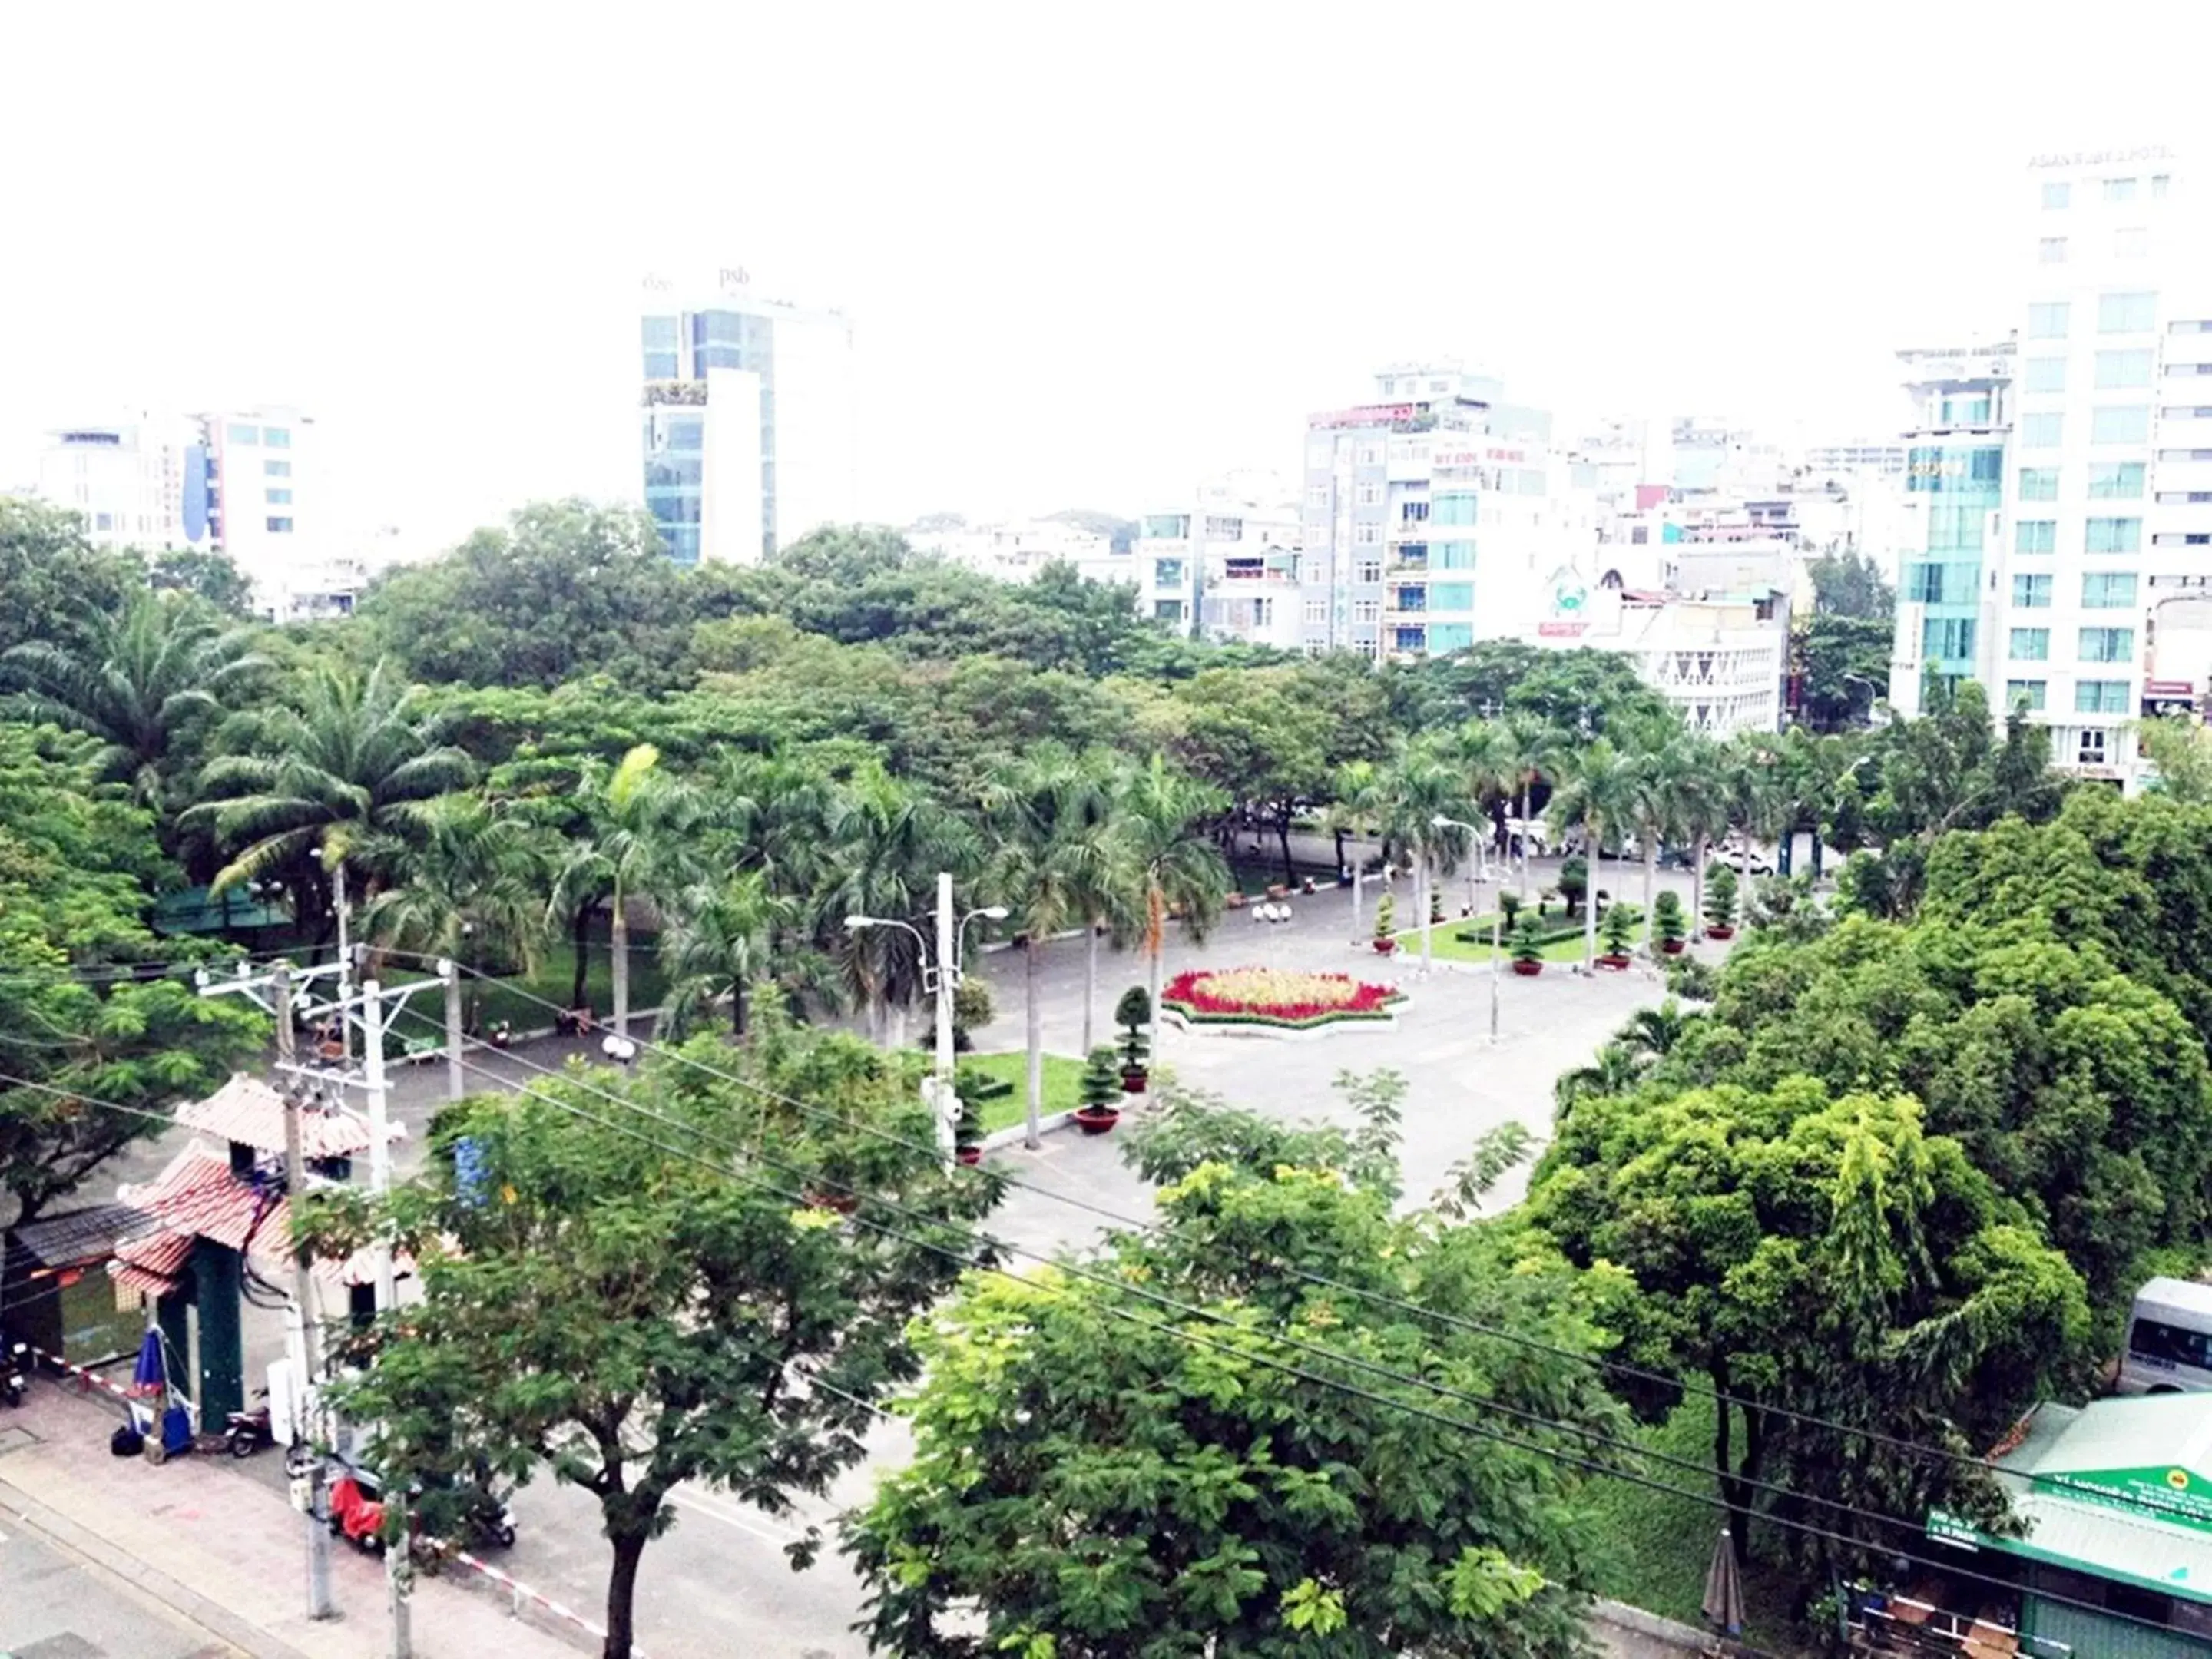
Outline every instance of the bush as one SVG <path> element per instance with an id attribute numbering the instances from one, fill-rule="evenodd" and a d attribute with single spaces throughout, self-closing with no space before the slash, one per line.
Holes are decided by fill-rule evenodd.
<path id="1" fill-rule="evenodd" d="M 1679 894 L 1670 889 L 1661 891 L 1655 901 L 1653 921 L 1657 935 L 1662 944 L 1678 944 L 1686 937 L 1686 927 L 1682 903 Z"/>
<path id="2" fill-rule="evenodd" d="M 962 975 L 956 987 L 953 1001 L 953 1032 L 955 1052 L 968 1052 L 973 1048 L 972 1029 L 988 1024 L 994 1016 L 994 1006 L 988 983 L 981 980 Z"/>
<path id="3" fill-rule="evenodd" d="M 1516 963 L 1540 963 L 1542 959 L 1543 943 L 1533 918 L 1523 916 L 1516 925 L 1510 945 L 1512 959 Z"/>
<path id="4" fill-rule="evenodd" d="M 1501 890 L 1498 898 L 1498 908 L 1502 915 L 1505 929 L 1511 930 L 1524 903 L 1522 894 L 1516 890 Z"/>
<path id="5" fill-rule="evenodd" d="M 959 1069 L 955 1073 L 955 1090 L 963 1103 L 981 1102 L 1010 1095 L 1014 1092 L 1013 1082 L 969 1069 Z"/>
<path id="6" fill-rule="evenodd" d="M 1378 902 L 1374 926 L 1374 937 L 1378 940 L 1386 940 L 1393 937 L 1395 931 L 1395 895 L 1386 891 Z"/>
<path id="7" fill-rule="evenodd" d="M 1149 1044 L 1146 1032 L 1154 1014 L 1148 992 L 1142 985 L 1132 985 L 1116 1002 L 1114 1017 L 1115 1024 L 1123 1029 L 1119 1052 L 1124 1070 L 1141 1069 L 1149 1054 Z"/>
<path id="8" fill-rule="evenodd" d="M 1579 854 L 1563 860 L 1556 885 L 1558 893 L 1565 900 L 1568 915 L 1576 915 L 1589 889 L 1589 868 L 1586 860 Z"/>
<path id="9" fill-rule="evenodd" d="M 1632 907 L 1615 904 L 1605 911 L 1601 920 L 1600 928 L 1607 955 L 1626 957 L 1631 951 L 1634 924 Z"/>
<path id="10" fill-rule="evenodd" d="M 1118 1108 L 1122 1094 L 1119 1066 L 1114 1048 L 1102 1044 L 1091 1051 L 1079 1084 L 1079 1097 L 1083 1107 L 1095 1109 Z"/>
<path id="11" fill-rule="evenodd" d="M 1684 1000 L 1711 1003 L 1715 1000 L 1720 979 L 1717 970 L 1710 964 L 1695 957 L 1684 956 L 1668 959 L 1665 966 L 1666 981 L 1669 993 Z"/>
<path id="12" fill-rule="evenodd" d="M 1738 891 L 1737 878 L 1732 867 L 1725 863 L 1715 866 L 1708 876 L 1704 909 L 1705 924 L 1710 928 L 1732 927 L 1735 923 Z"/>

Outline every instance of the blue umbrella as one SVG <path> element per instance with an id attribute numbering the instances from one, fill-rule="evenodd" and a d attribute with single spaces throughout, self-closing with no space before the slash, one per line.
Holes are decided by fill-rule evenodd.
<path id="1" fill-rule="evenodd" d="M 167 1392 L 161 1335 L 157 1328 L 148 1328 L 137 1358 L 130 1391 L 134 1396 L 159 1398 Z"/>

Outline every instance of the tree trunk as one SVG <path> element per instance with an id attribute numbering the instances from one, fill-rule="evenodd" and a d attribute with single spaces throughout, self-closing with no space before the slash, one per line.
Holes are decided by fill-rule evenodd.
<path id="1" fill-rule="evenodd" d="M 630 1659 L 634 1638 L 634 1606 L 637 1571 L 647 1540 L 643 1535 L 624 1535 L 612 1539 L 613 1563 L 609 1580 L 605 1611 L 607 1632 L 602 1651 L 603 1659 Z"/>
<path id="2" fill-rule="evenodd" d="M 1521 828 L 1518 833 L 1520 874 L 1518 890 L 1525 904 L 1528 893 L 1529 841 L 1528 828 L 1528 814 L 1530 787 L 1528 779 L 1524 775 L 1519 794 L 1519 820 Z"/>
<path id="3" fill-rule="evenodd" d="M 1340 825 L 1334 830 L 1334 834 L 1336 866 L 1340 873 L 1346 866 L 1345 843 L 1346 830 Z"/>
<path id="4" fill-rule="evenodd" d="M 1148 990 L 1152 1012 L 1151 1026 L 1149 1031 L 1152 1065 L 1158 1066 L 1164 1028 L 1161 1000 L 1164 981 L 1164 938 L 1156 936 L 1152 943 L 1148 969 Z"/>
<path id="5" fill-rule="evenodd" d="M 1283 859 L 1284 881 L 1286 885 L 1293 884 L 1295 877 L 1289 838 L 1292 815 L 1291 805 L 1286 802 L 1280 806 L 1277 827 Z"/>
<path id="6" fill-rule="evenodd" d="M 1644 895 L 1646 925 L 1646 954 L 1655 958 L 1657 955 L 1656 929 L 1653 919 L 1656 896 L 1656 881 L 1658 852 L 1658 835 L 1653 831 L 1647 831 L 1644 852 Z"/>
<path id="7" fill-rule="evenodd" d="M 1586 883 L 1584 901 L 1585 969 L 1595 972 L 1599 885 L 1601 871 L 1601 823 L 1594 817 L 1588 823 Z"/>
<path id="8" fill-rule="evenodd" d="M 1430 862 L 1427 848 L 1424 846 L 1417 856 L 1415 866 L 1415 898 L 1420 917 L 1423 972 L 1427 972 L 1432 967 L 1432 910 L 1429 890 L 1430 876 Z"/>
<path id="9" fill-rule="evenodd" d="M 1024 944 L 1025 969 L 1025 1030 L 1027 1073 L 1027 1123 L 1025 1145 L 1032 1150 L 1040 1146 L 1042 1079 L 1042 1022 L 1039 994 L 1039 972 L 1041 963 L 1041 941 L 1032 933 Z"/>
<path id="10" fill-rule="evenodd" d="M 735 977 L 732 981 L 732 1035 L 740 1041 L 745 1036 L 745 1021 L 746 1011 L 744 985 L 742 977 Z"/>
<path id="11" fill-rule="evenodd" d="M 617 1036 L 628 1037 L 629 977 L 628 928 L 623 896 L 618 885 L 614 894 L 611 921 L 611 969 L 614 1030 Z"/>
<path id="12" fill-rule="evenodd" d="M 584 1007 L 587 991 L 589 925 L 597 904 L 594 901 L 578 905 L 572 921 L 574 963 L 570 1009 Z"/>
<path id="13" fill-rule="evenodd" d="M 1707 838 L 1701 831 L 1694 839 L 1693 854 L 1692 890 L 1690 921 L 1690 939 L 1701 941 L 1704 936 L 1702 921 L 1707 851 Z"/>
<path id="14" fill-rule="evenodd" d="M 1093 1045 L 1098 941 L 1098 927 L 1094 921 L 1087 927 L 1081 1053 L 1087 1058 Z"/>

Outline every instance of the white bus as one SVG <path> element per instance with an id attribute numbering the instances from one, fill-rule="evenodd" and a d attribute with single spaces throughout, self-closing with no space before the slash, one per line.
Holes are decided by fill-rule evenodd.
<path id="1" fill-rule="evenodd" d="M 2212 1284 L 2160 1277 L 2148 1280 L 2136 1294 L 2116 1379 L 2116 1393 L 2136 1395 L 2212 1390 Z"/>

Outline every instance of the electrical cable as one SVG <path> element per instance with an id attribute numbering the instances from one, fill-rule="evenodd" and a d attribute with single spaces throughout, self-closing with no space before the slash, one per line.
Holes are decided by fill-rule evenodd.
<path id="1" fill-rule="evenodd" d="M 1731 1514 L 1726 1498 L 1675 1486 L 1611 1464 L 1593 1462 L 1559 1449 L 1520 1440 L 1492 1428 L 1310 1371 L 1257 1352 L 1231 1346 L 1182 1328 L 1102 1302 L 1099 1311 L 1182 1341 L 1278 1370 L 1296 1379 L 1471 1434 L 1521 1451 Z M 607 1120 L 526 1084 L 520 1091 L 562 1111 L 796 1206 L 807 1204 L 803 1193 L 794 1194 L 612 1120 Z M 1807 1522 L 1770 1513 L 1759 1516 L 1771 1524 L 1841 1546 L 1857 1553 L 1888 1553 L 1892 1559 L 1929 1568 L 1961 1580 L 2018 1595 L 2021 1585 L 1948 1562 L 1901 1550 L 1892 1551 Z M 994 1264 L 977 1262 L 943 1246 L 856 1212 L 845 1217 L 847 1222 L 977 1270 L 992 1272 L 1035 1291 L 1038 1282 Z M 2038 1591 L 2039 1600 L 2136 1624 L 2168 1635 L 2176 1629 L 2142 1616 L 2075 1599 Z M 806 1176 L 866 1200 L 896 1209 L 886 1200 L 818 1176 Z M 1554 1431 L 1571 1437 L 1594 1438 L 1590 1431 L 1553 1423 Z M 1234 1324 L 1232 1328 L 1265 1341 L 1289 1340 Z M 1109 1289 L 1136 1294 L 1135 1287 L 1106 1279 Z M 1838 1505 L 1864 1519 L 1889 1519 L 1844 1505 Z M 1352 1357 L 1322 1351 L 1334 1361 L 1358 1364 Z M 496 1078 L 489 1069 L 464 1060 L 463 1065 Z M 1191 1314 L 1218 1319 L 1201 1309 L 1188 1307 Z M 627 1108 L 643 1112 L 635 1103 L 611 1097 Z M 1642 1448 L 1633 1448 L 1636 1456 L 1656 1455 Z M 1712 1472 L 1698 1465 L 1700 1475 Z"/>
<path id="2" fill-rule="evenodd" d="M 1838 1422 L 1784 1407 L 1757 1402 L 1705 1384 L 1621 1361 L 1584 1353 L 1502 1328 L 1429 1308 L 1410 1300 L 1292 1267 L 1285 1270 L 1307 1282 L 1438 1322 L 1599 1368 L 1613 1376 L 1680 1390 L 1683 1394 L 1822 1430 L 1923 1459 L 1990 1473 L 1993 1467 L 1985 1458 Z M 803 1114 L 836 1121 L 848 1128 L 911 1150 L 926 1150 L 921 1143 L 769 1089 L 652 1039 L 629 1037 L 641 1050 L 685 1065 Z M 1012 1176 L 997 1175 L 1005 1184 L 1093 1214 L 1117 1224 L 1144 1231 L 1152 1224 L 1087 1200 Z M 558 1012 L 562 1010 L 547 1000 L 509 985 L 516 995 Z M 476 969 L 463 969 L 473 976 L 505 984 Z M 426 961 L 435 960 L 413 952 L 392 952 Z"/>

